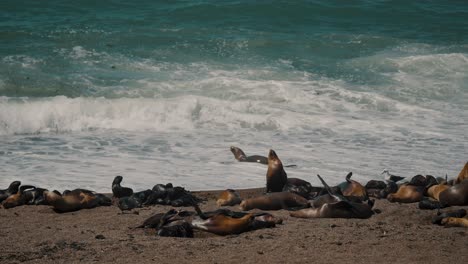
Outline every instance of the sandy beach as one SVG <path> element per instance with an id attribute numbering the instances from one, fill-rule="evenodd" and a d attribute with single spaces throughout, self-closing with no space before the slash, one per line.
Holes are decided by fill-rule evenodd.
<path id="1" fill-rule="evenodd" d="M 165 212 L 172 207 L 159 205 L 137 209 L 129 213 L 122 214 L 117 206 L 103 207 L 62 214 L 55 213 L 50 206 L 23 206 L 10 209 L 0 209 L 0 219 L 2 227 L 0 231 L 0 263 L 73 263 L 77 262 L 120 263 L 271 263 L 302 263 L 306 262 L 323 263 L 465 263 L 468 259 L 468 230 L 464 228 L 446 228 L 431 224 L 431 217 L 435 215 L 436 211 L 418 209 L 416 204 L 392 204 L 385 200 L 377 200 L 374 208 L 382 211 L 368 219 L 304 219 L 292 218 L 286 210 L 269 212 L 284 219 L 284 223 L 274 228 L 264 229 L 222 237 L 199 231 L 195 232 L 195 238 L 172 238 L 155 236 L 155 229 L 132 229 L 154 213 Z M 200 205 L 203 210 L 213 210 L 217 208 L 215 202 L 219 191 L 202 191 L 193 193 L 207 201 Z M 261 194 L 262 188 L 240 190 L 241 197 L 246 198 Z M 464 208 L 468 210 L 468 206 L 446 208 L 442 211 Z M 228 208 L 238 210 L 237 206 Z M 191 211 L 189 207 L 181 207 Z"/>

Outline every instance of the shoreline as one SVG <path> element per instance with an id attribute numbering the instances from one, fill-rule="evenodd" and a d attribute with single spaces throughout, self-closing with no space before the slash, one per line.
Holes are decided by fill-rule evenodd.
<path id="1" fill-rule="evenodd" d="M 387 263 L 446 263 L 459 263 L 468 261 L 468 232 L 466 228 L 446 228 L 432 224 L 430 220 L 436 214 L 437 210 L 419 210 L 416 203 L 410 204 L 391 203 L 386 200 L 377 200 L 374 207 L 382 212 L 367 219 L 307 219 L 291 218 L 287 210 L 267 211 L 284 220 L 283 224 L 267 229 L 262 229 L 223 237 L 200 231 L 195 231 L 195 238 L 156 237 L 154 229 L 132 229 L 154 213 L 166 212 L 173 207 L 158 205 L 140 208 L 129 213 L 121 214 L 117 206 L 100 207 L 61 214 L 56 213 L 48 206 L 22 206 L 9 209 L 0 209 L 0 219 L 2 223 L 0 249 L 0 263 L 42 263 L 46 262 L 61 263 L 69 262 L 130 263 L 175 263 L 237 263 L 241 262 L 252 263 L 264 262 L 277 263 L 295 263 L 304 262 L 331 263 L 345 262 L 364 263 L 372 262 Z M 216 210 L 215 200 L 221 190 L 191 192 L 206 201 L 200 204 L 202 210 Z M 243 199 L 262 194 L 262 187 L 238 190 Z M 468 210 L 468 206 L 454 206 L 441 211 L 453 210 L 463 208 Z M 238 206 L 226 207 L 233 210 L 239 210 Z M 181 209 L 194 210 L 190 207 L 177 207 Z"/>

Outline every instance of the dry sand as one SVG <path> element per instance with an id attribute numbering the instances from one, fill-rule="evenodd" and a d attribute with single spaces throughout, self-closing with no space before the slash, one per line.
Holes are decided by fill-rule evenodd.
<path id="1" fill-rule="evenodd" d="M 76 262 L 121 263 L 315 263 L 468 263 L 468 228 L 446 228 L 431 224 L 431 218 L 437 211 L 419 210 L 416 204 L 394 204 L 379 199 L 374 206 L 383 212 L 365 220 L 357 219 L 300 219 L 289 217 L 288 210 L 270 211 L 275 215 L 284 219 L 284 223 L 275 228 L 258 230 L 237 235 L 232 235 L 223 237 L 197 231 L 194 238 L 177 238 L 157 237 L 153 229 L 132 229 L 154 213 L 165 212 L 172 207 L 158 205 L 135 210 L 134 213 L 122 214 L 116 206 L 98 208 L 63 214 L 54 213 L 50 206 L 24 206 L 11 209 L 0 209 L 0 263 L 72 263 Z M 219 191 L 193 192 L 208 200 L 200 206 L 204 210 L 216 210 L 215 200 Z M 239 192 L 243 198 L 259 195 L 262 189 L 250 189 Z M 468 206 L 444 209 L 449 210 L 468 207 Z"/>

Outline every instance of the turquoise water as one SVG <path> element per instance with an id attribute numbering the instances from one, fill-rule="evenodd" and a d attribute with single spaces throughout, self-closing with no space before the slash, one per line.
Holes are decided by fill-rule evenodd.
<path id="1" fill-rule="evenodd" d="M 265 155 L 273 147 L 283 161 L 299 165 L 287 171 L 290 176 L 303 178 L 319 184 L 314 175 L 319 173 L 337 184 L 349 170 L 360 180 L 376 179 L 385 167 L 395 174 L 412 176 L 418 173 L 455 176 L 467 159 L 468 133 L 468 4 L 464 1 L 316 1 L 140 1 L 133 3 L 126 1 L 19 1 L 3 0 L 0 4 L 0 164 L 0 185 L 4 186 L 15 179 L 56 188 L 86 187 L 107 192 L 114 175 L 122 174 L 128 183 L 141 188 L 168 181 L 193 189 L 234 188 L 263 186 L 266 166 L 235 163 L 228 146 L 237 145 L 248 153 Z"/>

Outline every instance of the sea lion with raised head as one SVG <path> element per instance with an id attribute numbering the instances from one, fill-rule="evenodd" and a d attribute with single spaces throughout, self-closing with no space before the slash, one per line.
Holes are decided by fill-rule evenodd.
<path id="1" fill-rule="evenodd" d="M 464 218 L 448 217 L 441 220 L 441 225 L 445 226 L 446 227 L 463 227 L 468 228 L 468 219 Z"/>
<path id="2" fill-rule="evenodd" d="M 406 184 L 399 186 L 397 193 L 392 193 L 387 196 L 387 200 L 391 202 L 407 203 L 411 203 L 418 202 L 422 200 L 424 196 L 424 186 L 417 186 Z"/>
<path id="3" fill-rule="evenodd" d="M 287 182 L 287 175 L 283 168 L 282 162 L 281 161 L 274 150 L 270 149 L 268 157 L 268 168 L 266 176 L 266 192 L 281 192 L 286 184 Z"/>
<path id="4" fill-rule="evenodd" d="M 17 193 L 19 189 L 20 184 L 21 186 L 21 181 L 13 181 L 9 186 L 7 189 L 1 190 L 0 191 L 0 203 L 2 202 L 9 197 L 9 196 Z"/>
<path id="5" fill-rule="evenodd" d="M 458 176 L 454 182 L 456 184 L 461 183 L 463 180 L 468 179 L 468 163 L 467 161 L 464 167 L 463 167 Z"/>
<path id="6" fill-rule="evenodd" d="M 289 192 L 279 192 L 275 193 L 272 193 L 248 199 L 245 199 L 241 202 L 240 207 L 241 210 L 246 211 L 253 209 L 270 210 L 292 209 L 295 208 L 304 208 L 310 205 L 308 200 L 301 196 L 297 194 Z"/>
<path id="7" fill-rule="evenodd" d="M 119 198 L 130 196 L 133 194 L 133 190 L 131 188 L 125 187 L 123 187 L 119 184 L 122 182 L 123 178 L 122 176 L 116 176 L 113 181 L 112 184 L 112 192 L 114 197 Z"/>
<path id="8" fill-rule="evenodd" d="M 242 200 L 239 194 L 239 193 L 234 190 L 230 189 L 224 190 L 226 191 L 221 192 L 216 202 L 216 203 L 218 207 L 225 206 L 231 206 L 239 204 Z"/>
<path id="9" fill-rule="evenodd" d="M 233 146 L 231 146 L 230 149 L 234 156 L 236 160 L 240 161 L 241 162 L 252 162 L 264 164 L 268 164 L 268 158 L 264 156 L 257 155 L 247 156 L 246 155 L 240 148 Z"/>

